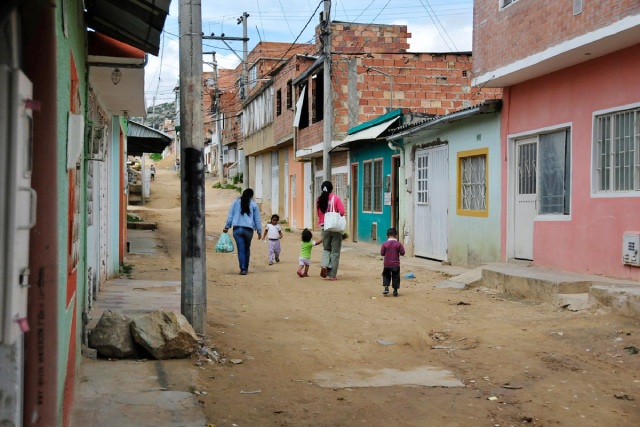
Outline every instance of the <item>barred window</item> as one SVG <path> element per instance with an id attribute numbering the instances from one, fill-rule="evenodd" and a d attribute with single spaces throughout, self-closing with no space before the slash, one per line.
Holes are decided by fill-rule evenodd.
<path id="1" fill-rule="evenodd" d="M 486 169 L 487 158 L 486 149 L 484 153 L 478 154 L 474 152 L 466 152 L 468 155 L 463 152 L 459 153 L 460 194 L 459 207 L 462 211 L 487 211 L 487 167 Z"/>
<path id="2" fill-rule="evenodd" d="M 416 191 L 417 203 L 425 205 L 429 203 L 428 184 L 428 154 L 424 153 L 416 157 Z"/>
<path id="3" fill-rule="evenodd" d="M 383 208 L 383 183 L 382 160 L 374 160 L 373 181 L 373 212 L 382 212 Z"/>
<path id="4" fill-rule="evenodd" d="M 363 200 L 363 205 L 362 210 L 366 212 L 372 212 L 372 162 L 368 161 L 363 163 Z"/>
<path id="5" fill-rule="evenodd" d="M 595 187 L 597 192 L 620 192 L 640 190 L 640 109 L 634 109 L 596 116 L 594 145 Z"/>

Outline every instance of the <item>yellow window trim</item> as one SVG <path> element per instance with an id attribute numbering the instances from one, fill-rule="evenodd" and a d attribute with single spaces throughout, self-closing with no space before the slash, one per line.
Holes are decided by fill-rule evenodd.
<path id="1" fill-rule="evenodd" d="M 472 150 L 462 151 L 457 153 L 457 166 L 456 211 L 457 215 L 463 216 L 482 217 L 488 217 L 489 201 L 489 184 L 488 173 L 489 169 L 488 154 L 489 148 L 481 148 Z M 462 189 L 462 170 L 461 165 L 462 159 L 470 157 L 482 156 L 485 155 L 485 200 L 486 210 L 475 210 L 463 209 L 461 208 L 462 202 L 461 187 Z"/>

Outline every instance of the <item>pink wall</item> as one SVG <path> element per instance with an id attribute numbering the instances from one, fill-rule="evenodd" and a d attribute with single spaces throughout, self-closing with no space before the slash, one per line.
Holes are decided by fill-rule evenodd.
<path id="1" fill-rule="evenodd" d="M 622 250 L 622 238 L 625 231 L 640 230 L 640 197 L 591 197 L 591 172 L 593 112 L 613 108 L 617 109 L 630 104 L 640 104 L 640 85 L 632 83 L 637 79 L 637 71 L 640 67 L 640 44 L 609 55 L 505 89 L 502 128 L 503 153 L 507 153 L 507 136 L 565 123 L 571 123 L 572 141 L 572 174 L 571 221 L 536 221 L 534 228 L 534 265 L 562 270 L 636 280 L 640 279 L 640 268 L 623 266 L 621 262 Z M 507 218 L 507 162 L 503 166 L 503 218 Z M 506 251 L 506 237 L 503 238 L 503 259 L 510 258 Z M 507 222 L 503 220 L 503 236 L 507 233 Z"/>

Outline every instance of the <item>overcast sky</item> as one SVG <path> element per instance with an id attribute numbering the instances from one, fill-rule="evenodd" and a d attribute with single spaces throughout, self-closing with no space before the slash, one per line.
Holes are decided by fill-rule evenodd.
<path id="1" fill-rule="evenodd" d="M 409 41 L 411 51 L 426 52 L 471 51 L 472 42 L 472 26 L 473 0 L 332 0 L 331 19 L 338 21 L 407 25 L 412 37 Z M 236 0 L 230 1 L 202 0 L 202 18 L 203 32 L 207 35 L 213 33 L 230 37 L 242 37 L 242 26 L 237 23 L 239 17 L 245 12 L 249 13 L 248 24 L 249 51 L 260 41 L 293 43 L 298 38 L 298 43 L 314 43 L 314 28 L 319 22 L 318 13 L 324 9 L 322 0 Z M 175 100 L 173 90 L 177 83 L 179 74 L 178 12 L 180 0 L 172 0 L 170 12 L 165 23 L 159 57 L 151 56 L 146 67 L 145 92 L 147 107 Z M 203 40 L 203 52 L 215 51 L 220 68 L 234 68 L 240 61 L 222 41 Z M 242 42 L 228 42 L 237 53 L 242 57 Z M 211 56 L 206 54 L 204 61 L 211 61 Z"/>

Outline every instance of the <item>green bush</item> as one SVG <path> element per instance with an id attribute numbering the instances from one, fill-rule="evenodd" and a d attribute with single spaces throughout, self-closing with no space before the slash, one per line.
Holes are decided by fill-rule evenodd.
<path id="1" fill-rule="evenodd" d="M 155 161 L 159 161 L 162 160 L 162 154 L 160 153 L 151 153 L 149 156 L 150 159 Z"/>

